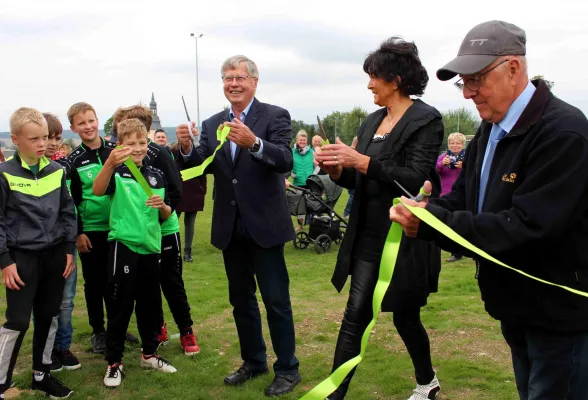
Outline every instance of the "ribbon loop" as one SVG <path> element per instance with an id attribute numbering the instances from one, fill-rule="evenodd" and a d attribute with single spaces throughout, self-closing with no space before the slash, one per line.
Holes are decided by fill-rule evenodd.
<path id="1" fill-rule="evenodd" d="M 217 152 L 223 145 L 226 141 L 228 135 L 230 131 L 230 126 L 225 125 L 221 125 L 217 130 L 217 139 L 219 142 L 212 155 L 205 159 L 201 165 L 187 169 L 181 171 L 181 175 L 183 182 L 197 177 L 202 175 L 209 164 L 211 164 Z M 191 150 L 195 152 L 195 149 Z"/>

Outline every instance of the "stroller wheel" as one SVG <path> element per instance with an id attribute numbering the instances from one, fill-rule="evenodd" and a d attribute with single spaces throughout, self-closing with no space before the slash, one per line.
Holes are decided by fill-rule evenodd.
<path id="1" fill-rule="evenodd" d="M 328 251 L 331 246 L 331 239 L 328 235 L 324 234 L 320 234 L 315 240 L 315 250 L 318 254 L 322 254 Z"/>
<path id="2" fill-rule="evenodd" d="M 309 246 L 310 242 L 308 233 L 303 231 L 297 233 L 296 237 L 293 241 L 294 247 L 297 249 L 301 249 L 299 250 L 305 249 Z"/>

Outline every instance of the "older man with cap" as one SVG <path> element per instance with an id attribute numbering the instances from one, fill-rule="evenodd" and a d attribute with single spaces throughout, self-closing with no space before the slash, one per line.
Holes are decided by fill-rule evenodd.
<path id="1" fill-rule="evenodd" d="M 418 203 L 404 198 L 408 204 L 425 208 L 467 240 L 508 265 L 548 281 L 588 292 L 588 121 L 582 112 L 554 96 L 543 80 L 528 82 L 525 32 L 517 26 L 501 21 L 489 21 L 474 27 L 463 40 L 457 57 L 436 72 L 443 82 L 459 75 L 456 85 L 465 98 L 473 101 L 483 121 L 466 152 L 462 171 L 451 192 L 439 199 Z M 484 259 L 476 259 L 476 275 L 487 312 L 500 322 L 503 335 L 510 348 L 519 396 L 523 400 L 588 399 L 588 299 L 553 286 L 538 282 Z M 403 225 L 406 235 L 432 240 L 446 250 L 468 252 L 413 216 L 403 205 L 390 209 L 390 219 Z M 431 183 L 425 182 L 425 192 Z"/>

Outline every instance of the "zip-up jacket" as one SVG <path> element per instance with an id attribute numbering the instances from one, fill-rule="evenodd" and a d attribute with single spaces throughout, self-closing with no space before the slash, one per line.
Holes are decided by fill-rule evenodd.
<path id="1" fill-rule="evenodd" d="M 588 121 L 580 110 L 553 96 L 544 81 L 533 81 L 536 89 L 529 103 L 511 131 L 498 142 L 492 162 L 481 211 L 477 213 L 481 169 L 492 125 L 484 121 L 467 149 L 461 173 L 449 194 L 431 201 L 426 209 L 471 243 L 508 265 L 551 282 L 588 292 Z M 538 282 L 483 259 L 479 259 L 477 277 L 486 309 L 491 316 L 502 321 L 570 333 L 588 331 L 588 299 L 556 287 Z M 433 238 L 444 250 L 469 252 L 450 241 L 425 224 L 421 224 L 418 236 L 427 239 Z"/>
<path id="2" fill-rule="evenodd" d="M 107 196 L 95 196 L 92 191 L 93 182 L 108 158 L 112 150 L 116 148 L 116 143 L 107 141 L 101 139 L 101 146 L 93 150 L 88 148 L 82 144 L 75 149 L 68 157 L 68 160 L 71 165 L 70 175 L 71 181 L 71 192 L 78 214 L 78 234 L 91 231 L 109 231 L 109 222 L 111 199 Z"/>
<path id="3" fill-rule="evenodd" d="M 67 254 L 74 254 L 76 238 L 76 220 L 73 201 L 66 185 L 66 175 L 63 168 L 58 164 L 44 157 L 40 159 L 38 175 L 34 175 L 27 164 L 16 154 L 11 159 L 0 165 L 0 270 L 14 263 L 9 251 L 16 248 L 20 251 L 41 252 L 65 241 Z"/>
<path id="4" fill-rule="evenodd" d="M 112 198 L 112 206 L 110 216 L 110 229 L 108 241 L 119 241 L 123 243 L 133 251 L 140 254 L 157 254 L 161 252 L 161 243 L 162 239 L 161 224 L 159 210 L 146 206 L 147 196 L 128 168 L 124 165 L 117 166 L 105 194 Z M 141 173 L 150 186 L 154 195 L 159 195 L 169 206 L 169 198 L 167 194 L 167 187 L 166 178 L 162 171 L 150 166 L 140 167 Z"/>

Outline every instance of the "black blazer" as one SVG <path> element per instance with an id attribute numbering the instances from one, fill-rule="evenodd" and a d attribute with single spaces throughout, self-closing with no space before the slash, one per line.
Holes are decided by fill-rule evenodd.
<path id="1" fill-rule="evenodd" d="M 418 192 L 426 179 L 433 183 L 433 197 L 439 196 L 441 185 L 435 166 L 444 134 L 444 130 L 441 115 L 436 109 L 417 99 L 399 120 L 379 155 L 371 158 L 367 173 L 368 177 L 376 181 L 381 198 L 391 206 L 394 198 L 405 194 L 394 183 L 395 179 L 415 196 Z M 413 308 L 425 305 L 429 293 L 437 291 L 437 286 L 440 269 L 440 252 L 433 243 L 403 236 L 402 242 L 391 285 L 382 305 L 383 311 L 397 311 L 404 308 Z M 345 169 L 336 184 L 355 191 L 349 222 L 338 256 L 332 282 L 337 290 L 341 291 L 351 271 L 351 264 L 361 208 L 366 176 L 353 169 Z M 364 154 L 373 136 L 386 114 L 386 109 L 382 108 L 368 116 L 358 132 L 357 152 Z M 380 217 L 386 219 L 391 226 L 387 212 Z"/>
<path id="2" fill-rule="evenodd" d="M 213 173 L 215 180 L 215 191 L 211 238 L 211 244 L 222 250 L 226 249 L 230 241 L 238 210 L 246 229 L 257 244 L 265 248 L 273 247 L 294 239 L 295 235 L 285 194 L 284 174 L 292 170 L 293 160 L 290 145 L 292 138 L 291 118 L 286 110 L 273 105 L 262 103 L 255 98 L 244 123 L 263 141 L 263 156 L 261 160 L 250 154 L 248 150 L 237 148 L 234 162 L 231 156 L 230 144 L 228 140 L 217 153 L 206 172 Z M 184 160 L 186 168 L 200 164 L 213 153 L 219 143 L 216 136 L 218 126 L 229 119 L 229 110 L 224 110 L 203 122 L 199 147 L 192 151 L 188 160 Z"/>

